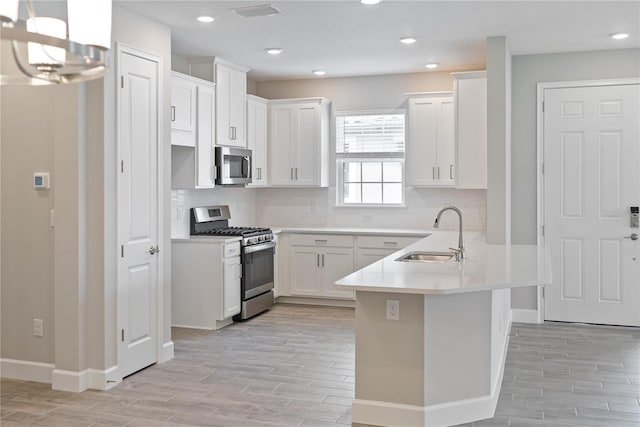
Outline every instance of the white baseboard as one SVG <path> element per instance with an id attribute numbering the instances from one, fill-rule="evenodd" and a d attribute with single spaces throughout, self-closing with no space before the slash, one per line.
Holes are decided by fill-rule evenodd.
<path id="1" fill-rule="evenodd" d="M 159 360 L 159 364 L 165 362 L 174 358 L 174 345 L 173 341 L 169 341 L 169 342 L 163 344 Z"/>
<path id="2" fill-rule="evenodd" d="M 282 296 L 276 297 L 276 303 L 293 304 L 321 306 L 342 307 L 355 308 L 355 300 L 345 300 L 324 298 L 304 297 Z"/>
<path id="3" fill-rule="evenodd" d="M 534 309 L 512 309 L 512 321 L 516 323 L 529 323 L 536 324 L 540 323 L 538 311 Z"/>
<path id="4" fill-rule="evenodd" d="M 27 361 L 2 358 L 0 361 L 0 377 L 4 378 L 45 383 L 52 383 L 52 373 L 55 367 L 54 364 Z"/>
<path id="5" fill-rule="evenodd" d="M 71 371 L 56 369 L 54 369 L 52 375 L 52 389 L 56 390 L 72 392 L 81 392 L 87 390 L 89 387 L 89 376 L 87 370 L 81 371 Z"/>
<path id="6" fill-rule="evenodd" d="M 385 426 L 422 427 L 426 426 L 425 421 L 425 408 L 420 406 L 393 403 L 387 402 L 356 399 L 352 402 L 352 422 L 362 424 L 378 426 Z"/>
<path id="7" fill-rule="evenodd" d="M 89 369 L 86 370 L 88 378 L 88 388 L 96 390 L 108 390 L 116 385 L 120 382 L 118 378 L 118 366 L 113 366 L 105 370 Z"/>

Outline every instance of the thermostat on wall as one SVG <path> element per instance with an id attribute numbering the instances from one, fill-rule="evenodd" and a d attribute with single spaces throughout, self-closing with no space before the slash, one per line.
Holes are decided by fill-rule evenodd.
<path id="1" fill-rule="evenodd" d="M 49 189 L 50 187 L 50 174 L 48 173 L 38 172 L 33 174 L 33 181 L 34 189 L 39 190 Z"/>

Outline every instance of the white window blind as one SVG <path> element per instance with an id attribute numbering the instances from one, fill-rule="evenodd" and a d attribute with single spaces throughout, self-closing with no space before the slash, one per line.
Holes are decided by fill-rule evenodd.
<path id="1" fill-rule="evenodd" d="M 373 114 L 351 115 L 337 115 L 336 120 L 336 152 L 339 157 L 403 157 L 405 144 L 405 116 L 402 112 L 397 114 Z"/>

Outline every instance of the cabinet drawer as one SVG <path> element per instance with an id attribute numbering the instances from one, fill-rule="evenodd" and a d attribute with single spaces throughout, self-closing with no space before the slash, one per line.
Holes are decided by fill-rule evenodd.
<path id="1" fill-rule="evenodd" d="M 296 246 L 318 246 L 325 247 L 323 246 L 340 247 L 353 247 L 353 236 L 347 235 L 334 235 L 312 234 L 292 234 L 290 238 L 290 244 Z"/>
<path id="2" fill-rule="evenodd" d="M 224 258 L 234 257 L 235 256 L 239 256 L 241 251 L 240 248 L 240 242 L 238 241 L 236 242 L 230 243 L 226 243 L 224 246 Z"/>
<path id="3" fill-rule="evenodd" d="M 396 236 L 390 235 L 392 236 L 356 236 L 357 248 L 393 249 L 401 249 L 423 238 L 424 237 L 418 237 Z"/>

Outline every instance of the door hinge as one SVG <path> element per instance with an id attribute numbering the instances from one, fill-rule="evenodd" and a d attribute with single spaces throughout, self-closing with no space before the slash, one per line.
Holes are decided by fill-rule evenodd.
<path id="1" fill-rule="evenodd" d="M 123 343 L 125 341 L 124 334 L 125 332 L 123 328 L 121 331 L 121 339 Z"/>
<path id="2" fill-rule="evenodd" d="M 124 245 L 121 245 L 121 258 L 124 258 Z"/>
<path id="3" fill-rule="evenodd" d="M 121 88 L 124 88 L 124 76 L 121 76 Z"/>
<path id="4" fill-rule="evenodd" d="M 542 236 L 546 235 L 545 234 L 545 227 L 546 226 L 542 225 Z"/>
<path id="5" fill-rule="evenodd" d="M 125 161 L 121 160 L 121 173 L 124 173 L 124 162 Z"/>
<path id="6" fill-rule="evenodd" d="M 545 103 L 543 100 L 542 105 L 542 111 L 544 114 L 545 110 Z"/>

